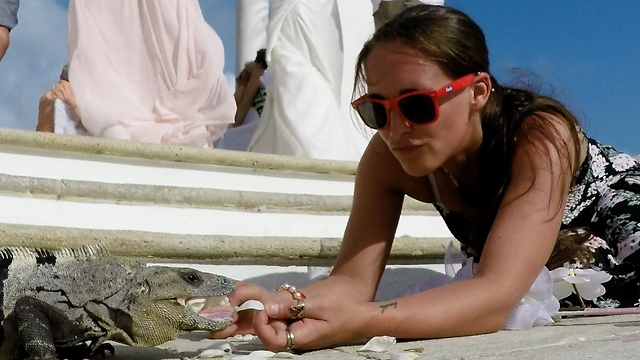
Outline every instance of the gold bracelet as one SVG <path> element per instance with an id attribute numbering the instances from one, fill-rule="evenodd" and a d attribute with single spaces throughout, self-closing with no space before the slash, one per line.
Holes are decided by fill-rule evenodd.
<path id="1" fill-rule="evenodd" d="M 296 289 L 296 287 L 291 285 L 287 283 L 286 283 L 277 287 L 277 291 L 286 291 L 290 293 L 292 295 L 293 299 L 298 301 L 299 302 L 302 300 L 306 299 L 306 296 L 301 292 Z"/>

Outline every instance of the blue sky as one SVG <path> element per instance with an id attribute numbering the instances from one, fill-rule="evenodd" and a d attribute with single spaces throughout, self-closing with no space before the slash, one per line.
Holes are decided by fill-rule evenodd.
<path id="1" fill-rule="evenodd" d="M 529 78 L 561 100 L 578 116 L 589 136 L 633 154 L 640 154 L 640 141 L 636 140 L 640 131 L 640 70 L 640 51 L 638 39 L 640 35 L 640 2 L 631 1 L 573 0 L 493 0 L 489 1 L 467 0 L 446 0 L 445 4 L 463 10 L 479 23 L 485 32 L 490 50 L 492 71 L 501 82 L 509 83 L 521 74 L 532 73 Z M 24 0 L 21 5 L 19 26 L 12 32 L 12 45 L 0 66 L 0 126 L 25 129 L 34 129 L 38 98 L 56 81 L 61 67 L 66 61 L 66 0 Z M 200 0 L 204 17 L 222 38 L 225 47 L 226 71 L 233 78 L 235 59 L 235 0 Z"/>

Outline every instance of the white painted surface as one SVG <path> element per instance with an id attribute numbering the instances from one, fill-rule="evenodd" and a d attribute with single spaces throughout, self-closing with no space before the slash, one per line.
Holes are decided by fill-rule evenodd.
<path id="1" fill-rule="evenodd" d="M 67 158 L 0 152 L 0 163 L 4 164 L 0 172 L 9 175 L 71 180 L 94 181 L 116 184 L 134 184 L 176 186 L 188 188 L 198 188 L 297 194 L 338 195 L 353 195 L 353 177 L 346 176 L 315 174 L 304 174 L 291 171 L 273 171 L 219 166 L 206 169 L 196 169 L 177 164 L 173 167 L 163 167 L 159 161 L 149 161 L 149 165 L 127 164 L 125 159 L 118 163 L 114 162 Z"/>
<path id="2" fill-rule="evenodd" d="M 348 216 L 347 214 L 339 215 L 255 212 L 187 207 L 178 207 L 80 202 L 24 197 L 0 196 L 0 222 L 10 224 L 41 225 L 89 229 L 150 231 L 164 233 L 205 235 L 210 234 L 238 236 L 277 236 L 342 238 Z M 447 237 L 451 235 L 440 215 L 403 215 L 396 231 L 396 236 L 433 237 Z"/>

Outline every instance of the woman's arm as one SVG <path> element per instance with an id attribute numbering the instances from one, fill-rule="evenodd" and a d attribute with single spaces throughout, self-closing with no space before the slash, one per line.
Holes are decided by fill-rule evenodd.
<path id="1" fill-rule="evenodd" d="M 1 61 L 5 54 L 10 44 L 10 33 L 9 29 L 5 27 L 0 25 L 0 61 Z"/>
<path id="2" fill-rule="evenodd" d="M 237 109 L 234 122 L 235 127 L 242 125 L 244 123 L 246 115 L 251 107 L 253 103 L 256 93 L 261 85 L 261 77 L 266 70 L 256 63 L 254 62 L 251 68 L 251 73 L 250 78 L 247 84 L 244 88 L 240 97 L 236 99 L 237 105 Z"/>
<path id="3" fill-rule="evenodd" d="M 374 135 L 359 164 L 356 176 L 353 204 L 338 258 L 330 276 L 301 290 L 307 297 L 305 303 L 308 307 L 307 318 L 292 324 L 291 329 L 300 340 L 300 349 L 314 348 L 343 342 L 358 338 L 357 329 L 353 329 L 349 323 L 358 314 L 351 311 L 371 304 L 388 258 L 402 207 L 404 196 L 401 183 L 410 177 L 404 172 L 379 135 Z M 268 348 L 276 350 L 284 348 L 286 321 L 293 315 L 289 307 L 296 304 L 289 293 L 282 290 L 268 296 L 266 303 L 266 311 L 257 313 L 253 324 L 255 331 Z M 254 288 L 247 288 L 246 294 L 235 301 L 242 301 L 254 294 L 259 295 L 264 294 Z"/>

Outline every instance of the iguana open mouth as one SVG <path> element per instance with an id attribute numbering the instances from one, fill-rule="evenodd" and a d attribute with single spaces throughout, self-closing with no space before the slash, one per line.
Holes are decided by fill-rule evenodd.
<path id="1" fill-rule="evenodd" d="M 233 319 L 235 313 L 234 308 L 230 306 L 229 300 L 227 296 L 217 296 L 219 297 L 199 298 L 201 297 L 191 298 L 180 298 L 176 299 L 179 303 L 200 316 L 214 320 L 228 320 Z"/>

